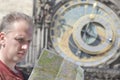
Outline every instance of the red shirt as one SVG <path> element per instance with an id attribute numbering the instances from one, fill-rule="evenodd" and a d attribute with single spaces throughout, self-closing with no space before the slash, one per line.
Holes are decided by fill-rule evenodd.
<path id="1" fill-rule="evenodd" d="M 18 70 L 18 73 L 14 73 L 11 69 L 10 71 L 10 68 L 6 66 L 3 62 L 0 61 L 0 80 L 24 80 L 22 73 Z"/>

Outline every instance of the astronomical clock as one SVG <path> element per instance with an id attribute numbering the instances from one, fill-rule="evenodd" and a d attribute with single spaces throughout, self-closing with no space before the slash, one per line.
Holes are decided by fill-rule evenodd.
<path id="1" fill-rule="evenodd" d="M 35 24 L 40 25 L 40 30 L 44 29 L 44 33 L 43 38 L 47 41 L 43 40 L 43 47 L 47 47 L 49 49 L 54 51 L 58 54 L 72 62 L 73 62 L 82 66 L 85 71 L 85 80 L 119 80 L 120 78 L 120 7 L 119 5 L 120 1 L 118 0 L 35 0 L 34 3 L 34 18 Z M 47 44 L 45 43 L 48 42 Z"/>

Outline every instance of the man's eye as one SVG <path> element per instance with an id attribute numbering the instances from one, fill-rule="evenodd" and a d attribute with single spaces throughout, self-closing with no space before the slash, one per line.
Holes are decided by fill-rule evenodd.
<path id="1" fill-rule="evenodd" d="M 30 43 L 32 41 L 30 40 L 26 40 L 22 38 L 16 38 L 14 39 L 20 43 Z"/>
<path id="2" fill-rule="evenodd" d="M 25 42 L 24 41 L 24 39 L 20 38 L 15 38 L 15 40 L 21 43 Z"/>

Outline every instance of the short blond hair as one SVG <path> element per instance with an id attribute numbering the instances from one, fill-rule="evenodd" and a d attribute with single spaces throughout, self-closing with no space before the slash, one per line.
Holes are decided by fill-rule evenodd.
<path id="1" fill-rule="evenodd" d="M 29 26 L 33 27 L 34 25 L 32 18 L 32 17 L 29 16 L 23 13 L 17 12 L 12 12 L 3 17 L 2 21 L 0 25 L 0 32 L 6 32 L 12 28 L 12 26 L 11 26 L 14 22 L 23 20 L 27 22 Z"/>

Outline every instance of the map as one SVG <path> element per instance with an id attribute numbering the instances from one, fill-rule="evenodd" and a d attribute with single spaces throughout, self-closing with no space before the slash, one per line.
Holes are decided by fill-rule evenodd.
<path id="1" fill-rule="evenodd" d="M 66 59 L 65 59 L 59 55 L 46 49 L 44 49 L 41 54 L 37 62 L 36 62 L 32 72 L 31 73 L 31 74 L 28 80 L 84 80 L 84 71 L 80 66 L 75 64 L 71 62 Z"/>

